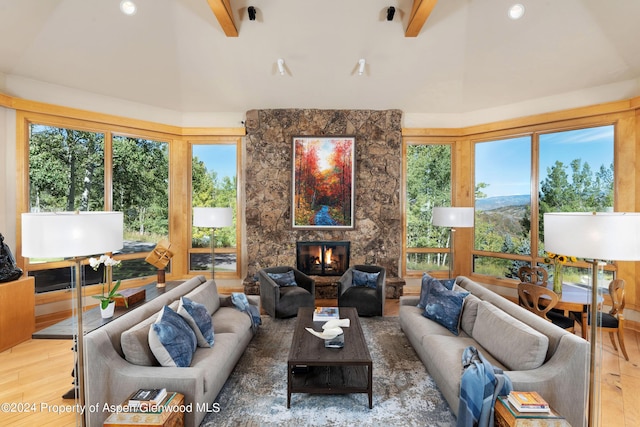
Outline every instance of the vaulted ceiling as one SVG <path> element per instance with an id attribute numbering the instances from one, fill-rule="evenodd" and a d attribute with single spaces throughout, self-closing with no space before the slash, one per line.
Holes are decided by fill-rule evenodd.
<path id="1" fill-rule="evenodd" d="M 509 20 L 506 10 L 516 1 L 502 0 L 136 0 L 137 14 L 127 17 L 119 11 L 119 0 L 0 0 L 0 74 L 0 90 L 11 95 L 13 79 L 31 79 L 181 112 L 242 112 L 255 108 L 332 108 L 401 109 L 406 112 L 430 114 L 459 114 L 623 82 L 632 82 L 630 96 L 640 95 L 640 0 L 517 0 L 527 8 L 522 20 Z M 246 11 L 249 6 L 256 7 L 256 20 L 250 21 Z M 393 21 L 386 20 L 388 6 L 396 7 Z M 362 76 L 358 72 L 358 60 L 367 60 Z M 284 75 L 279 74 L 277 60 L 284 59 Z M 228 27 L 232 23 L 237 36 Z"/>

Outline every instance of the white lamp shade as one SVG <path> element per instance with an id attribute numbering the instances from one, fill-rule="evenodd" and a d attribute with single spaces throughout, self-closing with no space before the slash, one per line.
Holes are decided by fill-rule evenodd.
<path id="1" fill-rule="evenodd" d="M 432 224 L 438 226 L 442 226 L 455 228 L 474 227 L 474 208 L 470 207 L 434 207 L 432 214 Z"/>
<path id="2" fill-rule="evenodd" d="M 640 260 L 640 213 L 608 212 L 603 213 L 583 212 L 576 212 L 572 213 L 544 213 L 544 236 L 545 250 L 554 253 L 588 259 L 599 260 L 631 261 Z"/>
<path id="3" fill-rule="evenodd" d="M 123 212 L 60 212 L 58 213 L 22 213 L 22 253 L 24 257 L 50 258 L 87 256 L 116 251 L 123 247 Z"/>
<path id="4" fill-rule="evenodd" d="M 200 227 L 218 228 L 231 226 L 233 223 L 233 212 L 232 208 L 212 207 L 193 207 L 193 226 Z"/>

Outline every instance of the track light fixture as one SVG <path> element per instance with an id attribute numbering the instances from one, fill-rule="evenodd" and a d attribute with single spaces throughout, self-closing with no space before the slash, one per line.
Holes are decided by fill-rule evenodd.
<path id="1" fill-rule="evenodd" d="M 249 6 L 247 10 L 248 12 L 249 20 L 254 21 L 256 18 L 256 8 L 253 6 Z"/>
<path id="2" fill-rule="evenodd" d="M 284 63 L 284 59 L 280 58 L 277 61 L 277 65 L 280 75 L 284 75 L 285 73 Z"/>
<path id="3" fill-rule="evenodd" d="M 388 7 L 387 12 L 387 21 L 392 21 L 394 17 L 395 13 L 395 7 L 391 6 L 392 7 Z"/>
<path id="4" fill-rule="evenodd" d="M 363 75 L 363 74 L 365 70 L 366 60 L 363 58 L 358 61 L 359 66 L 358 69 L 358 75 Z"/>

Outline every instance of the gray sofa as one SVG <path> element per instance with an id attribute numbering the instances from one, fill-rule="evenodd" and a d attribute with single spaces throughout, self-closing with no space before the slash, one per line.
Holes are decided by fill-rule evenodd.
<path id="1" fill-rule="evenodd" d="M 454 290 L 470 292 L 463 305 L 458 336 L 422 315 L 424 310 L 416 307 L 419 301 L 418 296 L 403 296 L 400 300 L 399 318 L 401 327 L 450 406 L 453 413 L 458 414 L 460 381 L 463 370 L 461 362 L 463 349 L 473 345 L 495 366 L 502 368 L 512 381 L 514 390 L 539 392 L 573 427 L 586 426 L 586 402 L 589 365 L 588 360 L 589 346 L 585 340 L 558 327 L 512 302 L 465 277 L 457 277 Z"/>
<path id="2" fill-rule="evenodd" d="M 133 392 L 140 388 L 164 388 L 184 394 L 186 405 L 192 404 L 193 412 L 185 412 L 185 426 L 198 426 L 207 412 L 196 410 L 198 403 L 201 409 L 206 405 L 210 407 L 253 336 L 250 318 L 247 313 L 237 310 L 230 301 L 230 296 L 219 296 L 215 281 L 199 276 L 189 280 L 149 302 L 132 310 L 102 327 L 95 330 L 85 336 L 85 364 L 87 369 L 85 379 L 85 397 L 87 406 L 96 404 L 98 409 L 87 414 L 88 426 L 101 426 L 110 413 L 102 411 L 105 404 L 120 405 Z M 168 305 L 176 310 L 181 296 L 185 296 L 194 301 L 205 305 L 212 318 L 215 342 L 211 348 L 196 348 L 190 367 L 160 367 L 148 345 L 148 331 L 163 306 Z M 258 297 L 248 296 L 249 302 L 256 307 L 259 303 Z"/>

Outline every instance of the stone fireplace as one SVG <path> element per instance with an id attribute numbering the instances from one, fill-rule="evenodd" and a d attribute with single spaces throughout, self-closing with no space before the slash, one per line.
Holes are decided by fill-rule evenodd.
<path id="1" fill-rule="evenodd" d="M 349 268 L 350 248 L 350 242 L 340 241 L 307 241 L 296 243 L 296 268 L 304 273 L 308 275 L 329 276 L 340 276 Z"/>
<path id="2" fill-rule="evenodd" d="M 398 278 L 402 248 L 402 218 L 400 205 L 402 162 L 402 114 L 400 110 L 330 110 L 308 109 L 247 110 L 246 119 L 245 192 L 246 249 L 247 269 L 245 279 L 245 291 L 254 293 L 257 272 L 262 268 L 276 266 L 297 266 L 296 243 L 303 241 L 350 241 L 350 265 L 376 264 L 387 268 L 387 278 Z M 355 180 L 354 229 L 293 229 L 291 215 L 293 137 L 306 135 L 355 135 Z M 336 278 L 328 275 L 327 280 Z"/>

